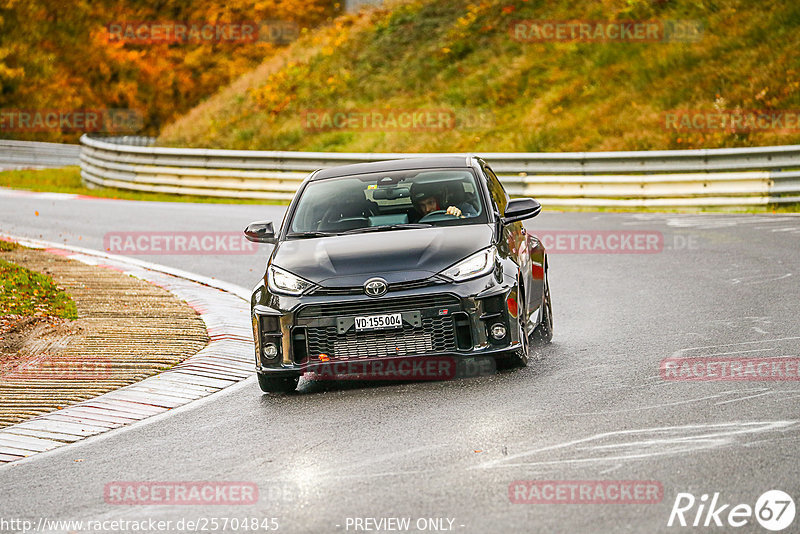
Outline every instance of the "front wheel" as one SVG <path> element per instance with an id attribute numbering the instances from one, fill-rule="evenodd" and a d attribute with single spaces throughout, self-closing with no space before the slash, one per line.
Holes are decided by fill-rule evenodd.
<path id="1" fill-rule="evenodd" d="M 259 373 L 257 375 L 260 388 L 264 393 L 289 393 L 295 390 L 299 382 L 299 376 L 287 377 L 272 377 Z"/>
<path id="2" fill-rule="evenodd" d="M 543 300 L 541 310 L 541 319 L 539 324 L 535 329 L 532 335 L 536 341 L 546 344 L 551 342 L 553 335 L 553 322 L 551 298 L 547 271 L 545 269 Z"/>
<path id="3" fill-rule="evenodd" d="M 525 367 L 528 365 L 529 357 L 529 345 L 528 338 L 525 327 L 525 319 L 526 315 L 520 307 L 517 317 L 516 325 L 518 330 L 518 337 L 520 341 L 520 346 L 515 350 L 509 353 L 506 358 L 498 361 L 498 368 L 505 369 L 503 368 Z M 520 298 L 521 306 L 524 305 L 524 297 L 521 293 Z"/>

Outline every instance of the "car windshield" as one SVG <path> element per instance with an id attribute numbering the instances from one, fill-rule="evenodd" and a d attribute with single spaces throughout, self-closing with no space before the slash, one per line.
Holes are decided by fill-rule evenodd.
<path id="1" fill-rule="evenodd" d="M 313 237 L 341 234 L 428 227 L 486 223 L 488 218 L 472 169 L 426 169 L 387 172 L 326 179 L 308 183 L 299 199 L 287 235 L 292 238 Z"/>

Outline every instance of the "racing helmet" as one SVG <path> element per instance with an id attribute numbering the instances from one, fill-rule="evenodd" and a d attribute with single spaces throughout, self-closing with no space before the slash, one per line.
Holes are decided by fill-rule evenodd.
<path id="1" fill-rule="evenodd" d="M 416 205 L 425 198 L 434 197 L 439 205 L 441 202 L 441 188 L 434 183 L 413 183 L 410 190 L 411 201 Z"/>

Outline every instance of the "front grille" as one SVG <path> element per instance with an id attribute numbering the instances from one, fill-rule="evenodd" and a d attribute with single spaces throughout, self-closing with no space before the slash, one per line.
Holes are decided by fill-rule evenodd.
<path id="1" fill-rule="evenodd" d="M 361 300 L 353 302 L 344 302 L 328 303 L 304 306 L 296 314 L 296 318 L 308 318 L 350 316 L 418 310 L 422 308 L 445 307 L 457 307 L 461 302 L 455 295 L 437 294 L 435 295 L 425 295 L 391 298 L 373 298 L 369 300 Z"/>
<path id="2" fill-rule="evenodd" d="M 308 328 L 308 351 L 311 360 L 319 361 L 319 354 L 325 354 L 332 359 L 343 360 L 411 355 L 442 352 L 451 352 L 457 350 L 453 320 L 450 316 L 424 318 L 420 329 L 407 324 L 402 329 L 371 332 L 356 333 L 352 330 L 345 335 L 338 335 L 335 326 L 312 328 Z"/>
<path id="3" fill-rule="evenodd" d="M 425 279 L 427 280 L 394 283 L 388 285 L 388 291 L 395 291 L 415 289 L 421 288 L 443 283 L 443 280 L 429 279 Z"/>
<path id="4" fill-rule="evenodd" d="M 363 286 L 356 286 L 354 287 L 332 288 L 320 287 L 316 288 L 312 293 L 313 295 L 324 296 L 352 295 L 364 294 L 364 290 Z"/>
<path id="5" fill-rule="evenodd" d="M 326 296 L 351 295 L 364 295 L 364 286 L 346 286 L 344 287 L 317 287 L 312 293 L 313 295 Z M 401 282 L 388 284 L 388 292 L 399 291 L 422 288 L 443 283 L 442 281 L 434 279 L 421 280 L 408 282 Z"/>

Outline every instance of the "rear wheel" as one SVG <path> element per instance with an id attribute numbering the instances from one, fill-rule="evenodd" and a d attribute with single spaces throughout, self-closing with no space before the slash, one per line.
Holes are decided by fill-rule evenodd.
<path id="1" fill-rule="evenodd" d="M 266 393 L 289 393 L 295 390 L 299 382 L 299 376 L 287 377 L 272 377 L 259 373 L 258 374 L 258 381 L 261 390 Z"/>
<path id="2" fill-rule="evenodd" d="M 553 325 L 552 306 L 549 285 L 547 270 L 545 270 L 544 285 L 541 320 L 533 332 L 533 336 L 536 341 L 545 344 L 551 342 L 553 335 Z"/>

